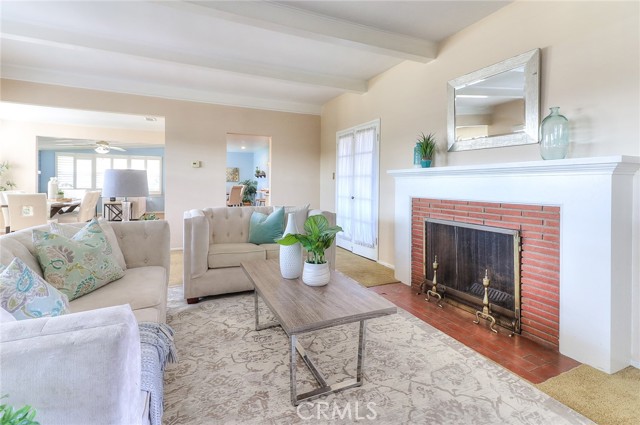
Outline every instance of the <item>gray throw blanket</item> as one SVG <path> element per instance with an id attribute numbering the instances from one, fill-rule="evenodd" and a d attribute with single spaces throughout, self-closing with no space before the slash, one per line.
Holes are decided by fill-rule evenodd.
<path id="1" fill-rule="evenodd" d="M 174 363 L 177 362 L 177 355 L 173 339 L 174 332 L 171 327 L 166 324 L 147 322 L 140 322 L 139 327 L 141 344 L 142 362 L 142 370 L 141 389 L 150 393 L 150 421 L 152 425 L 161 425 L 162 421 L 163 407 L 163 374 L 165 366 L 168 362 Z"/>

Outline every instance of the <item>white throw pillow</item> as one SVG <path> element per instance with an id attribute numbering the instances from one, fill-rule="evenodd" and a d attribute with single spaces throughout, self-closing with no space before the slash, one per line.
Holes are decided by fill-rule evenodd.
<path id="1" fill-rule="evenodd" d="M 300 234 L 305 234 L 304 228 L 304 224 L 306 220 L 310 204 L 299 207 L 285 207 L 285 229 L 288 222 L 289 213 L 294 213 L 297 229 Z"/>

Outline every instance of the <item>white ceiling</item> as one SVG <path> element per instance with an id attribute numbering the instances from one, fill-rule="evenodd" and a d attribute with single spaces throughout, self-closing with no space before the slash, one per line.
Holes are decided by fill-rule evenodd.
<path id="1" fill-rule="evenodd" d="M 406 60 L 428 62 L 435 59 L 439 42 L 506 5 L 508 1 L 248 1 L 18 1 L 4 0 L 0 3 L 1 23 L 1 73 L 3 78 L 176 99 L 305 113 L 319 114 L 324 103 L 345 92 L 366 93 L 369 79 Z"/>

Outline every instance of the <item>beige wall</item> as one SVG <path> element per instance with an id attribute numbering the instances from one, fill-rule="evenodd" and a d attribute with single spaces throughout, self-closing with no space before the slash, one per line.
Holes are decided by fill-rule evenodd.
<path id="1" fill-rule="evenodd" d="M 325 104 L 322 114 L 321 206 L 326 209 L 334 209 L 334 185 L 331 177 L 335 169 L 335 135 L 337 131 L 377 118 L 381 119 L 380 207 L 379 242 L 380 262 L 394 264 L 394 183 L 386 170 L 410 168 L 412 163 L 412 149 L 419 132 L 435 132 L 439 140 L 440 153 L 436 157 L 435 166 L 541 160 L 538 145 L 533 145 L 450 153 L 446 152 L 447 81 L 536 48 L 541 48 L 541 118 L 547 115 L 549 106 L 559 106 L 570 121 L 572 131 L 570 157 L 585 157 L 615 155 L 640 155 L 640 109 L 639 104 L 640 82 L 639 26 L 640 2 L 541 2 L 517 1 L 445 41 L 441 46 L 436 60 L 426 64 L 404 62 L 370 81 L 368 93 L 362 95 L 346 94 Z M 639 270 L 634 265 L 634 360 L 640 367 L 640 299 Z M 635 258 L 640 256 L 638 209 L 634 212 Z M 636 193 L 640 179 L 636 175 Z"/>
<path id="2" fill-rule="evenodd" d="M 380 260 L 385 263 L 394 264 L 393 241 L 393 180 L 385 171 L 412 167 L 412 147 L 419 132 L 436 132 L 440 150 L 434 166 L 517 161 L 540 160 L 538 145 L 534 145 L 450 153 L 446 152 L 447 81 L 535 48 L 541 48 L 541 117 L 546 116 L 549 106 L 559 106 L 570 121 L 572 129 L 571 157 L 599 156 L 616 154 L 639 155 L 639 41 L 639 4 L 635 2 L 620 3 L 602 2 L 553 2 L 553 13 L 549 13 L 550 3 L 520 1 L 510 5 L 447 40 L 442 45 L 436 60 L 426 64 L 404 62 L 370 81 L 368 93 L 362 95 L 346 94 L 324 105 L 322 116 L 321 204 L 323 208 L 334 209 L 335 199 L 334 183 L 331 178 L 335 168 L 335 135 L 337 131 L 377 118 L 381 118 L 380 209 Z"/>
<path id="3" fill-rule="evenodd" d="M 165 117 L 166 204 L 166 218 L 171 224 L 171 247 L 182 247 L 182 214 L 187 209 L 225 205 L 226 136 L 227 132 L 268 136 L 272 137 L 272 152 L 271 201 L 273 205 L 298 205 L 310 203 L 312 207 L 319 207 L 320 116 L 278 112 L 162 99 L 30 83 L 11 80 L 2 80 L 0 95 L 3 101 L 48 106 Z M 19 173 L 22 184 L 22 170 L 26 170 L 24 184 L 35 186 L 36 153 L 35 142 L 19 142 L 3 136 L 0 140 L 0 159 L 10 160 L 15 167 L 14 178 Z M 202 160 L 202 168 L 191 168 L 192 160 Z"/>

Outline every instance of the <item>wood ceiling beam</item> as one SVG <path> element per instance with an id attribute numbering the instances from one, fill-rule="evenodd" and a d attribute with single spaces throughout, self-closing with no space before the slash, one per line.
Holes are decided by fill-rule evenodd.
<path id="1" fill-rule="evenodd" d="M 159 2 L 163 5 L 197 13 L 207 12 L 211 16 L 278 32 L 329 43 L 402 59 L 426 63 L 436 58 L 438 44 L 434 42 L 404 35 L 385 31 L 324 16 L 267 1 L 182 1 L 180 2 Z"/>
<path id="2" fill-rule="evenodd" d="M 334 88 L 355 93 L 365 93 L 367 89 L 367 82 L 363 80 L 332 75 L 308 72 L 281 67 L 268 66 L 263 64 L 188 54 L 183 52 L 160 49 L 143 45 L 138 45 L 130 41 L 124 42 L 92 36 L 85 34 L 81 35 L 63 30 L 5 21 L 2 26 L 0 36 L 3 38 L 28 43 L 77 50 L 91 50 L 108 52 L 146 59 L 227 72 L 294 83 Z"/>

